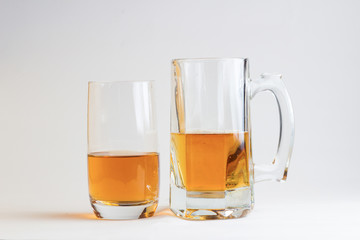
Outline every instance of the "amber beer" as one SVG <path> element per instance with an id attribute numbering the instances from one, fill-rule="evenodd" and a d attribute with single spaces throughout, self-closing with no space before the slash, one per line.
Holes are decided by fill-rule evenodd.
<path id="1" fill-rule="evenodd" d="M 158 168 L 158 153 L 132 153 L 110 152 L 98 152 L 94 153 L 88 154 L 88 168 L 89 190 L 90 196 L 92 201 L 100 201 L 104 204 L 109 205 L 123 205 L 146 204 L 150 202 L 157 203 L 159 187 Z"/>
<path id="2" fill-rule="evenodd" d="M 174 149 L 175 155 L 171 157 L 171 164 L 177 164 L 182 183 L 185 187 L 187 191 L 221 191 L 235 189 L 243 187 L 247 187 L 250 185 L 249 162 L 249 136 L 247 132 L 239 133 L 210 134 L 189 134 L 171 133 L 171 139 L 172 149 Z"/>

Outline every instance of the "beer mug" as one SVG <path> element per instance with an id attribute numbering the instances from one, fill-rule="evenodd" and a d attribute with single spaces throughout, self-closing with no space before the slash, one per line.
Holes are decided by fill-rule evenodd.
<path id="1" fill-rule="evenodd" d="M 254 206 L 254 183 L 266 180 L 286 181 L 287 173 L 294 143 L 294 117 L 290 99 L 280 75 L 263 74 L 259 80 L 252 80 L 249 76 L 249 59 L 237 58 L 215 58 L 213 59 L 177 59 L 172 61 L 171 124 L 171 136 L 170 203 L 170 209 L 179 217 L 196 220 L 237 218 L 245 216 Z M 250 107 L 251 100 L 258 92 L 269 91 L 273 93 L 277 100 L 280 116 L 280 131 L 278 147 L 276 155 L 268 164 L 254 164 L 252 158 Z"/>

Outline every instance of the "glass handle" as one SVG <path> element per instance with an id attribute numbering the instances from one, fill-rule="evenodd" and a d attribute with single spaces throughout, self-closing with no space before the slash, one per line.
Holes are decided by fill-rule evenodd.
<path id="1" fill-rule="evenodd" d="M 278 104 L 280 119 L 280 132 L 277 152 L 272 163 L 266 164 L 254 164 L 254 172 L 255 182 L 265 181 L 268 180 L 285 181 L 287 177 L 288 169 L 293 148 L 295 131 L 294 126 L 294 116 L 291 101 L 283 81 L 281 80 L 282 76 L 279 74 L 275 75 L 269 74 L 263 74 L 259 80 L 252 80 L 250 86 L 250 99 L 253 99 L 258 92 L 268 91 L 272 92 L 276 99 Z"/>

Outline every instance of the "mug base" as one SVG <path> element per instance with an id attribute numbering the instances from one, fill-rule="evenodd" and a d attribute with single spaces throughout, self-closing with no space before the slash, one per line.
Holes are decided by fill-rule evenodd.
<path id="1" fill-rule="evenodd" d="M 175 215 L 182 218 L 190 220 L 199 220 L 222 219 L 227 219 L 240 218 L 245 216 L 250 212 L 253 207 L 253 200 L 252 192 L 250 187 L 244 187 L 231 190 L 221 191 L 205 191 L 201 192 L 187 191 L 172 184 L 171 185 L 171 191 L 170 208 Z"/>

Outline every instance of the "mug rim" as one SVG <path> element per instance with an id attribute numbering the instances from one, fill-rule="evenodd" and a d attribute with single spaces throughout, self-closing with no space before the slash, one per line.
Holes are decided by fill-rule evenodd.
<path id="1" fill-rule="evenodd" d="M 206 57 L 202 58 L 180 58 L 172 59 L 172 62 L 189 61 L 216 61 L 233 60 L 240 60 L 244 61 L 248 60 L 248 58 L 236 57 Z"/>

